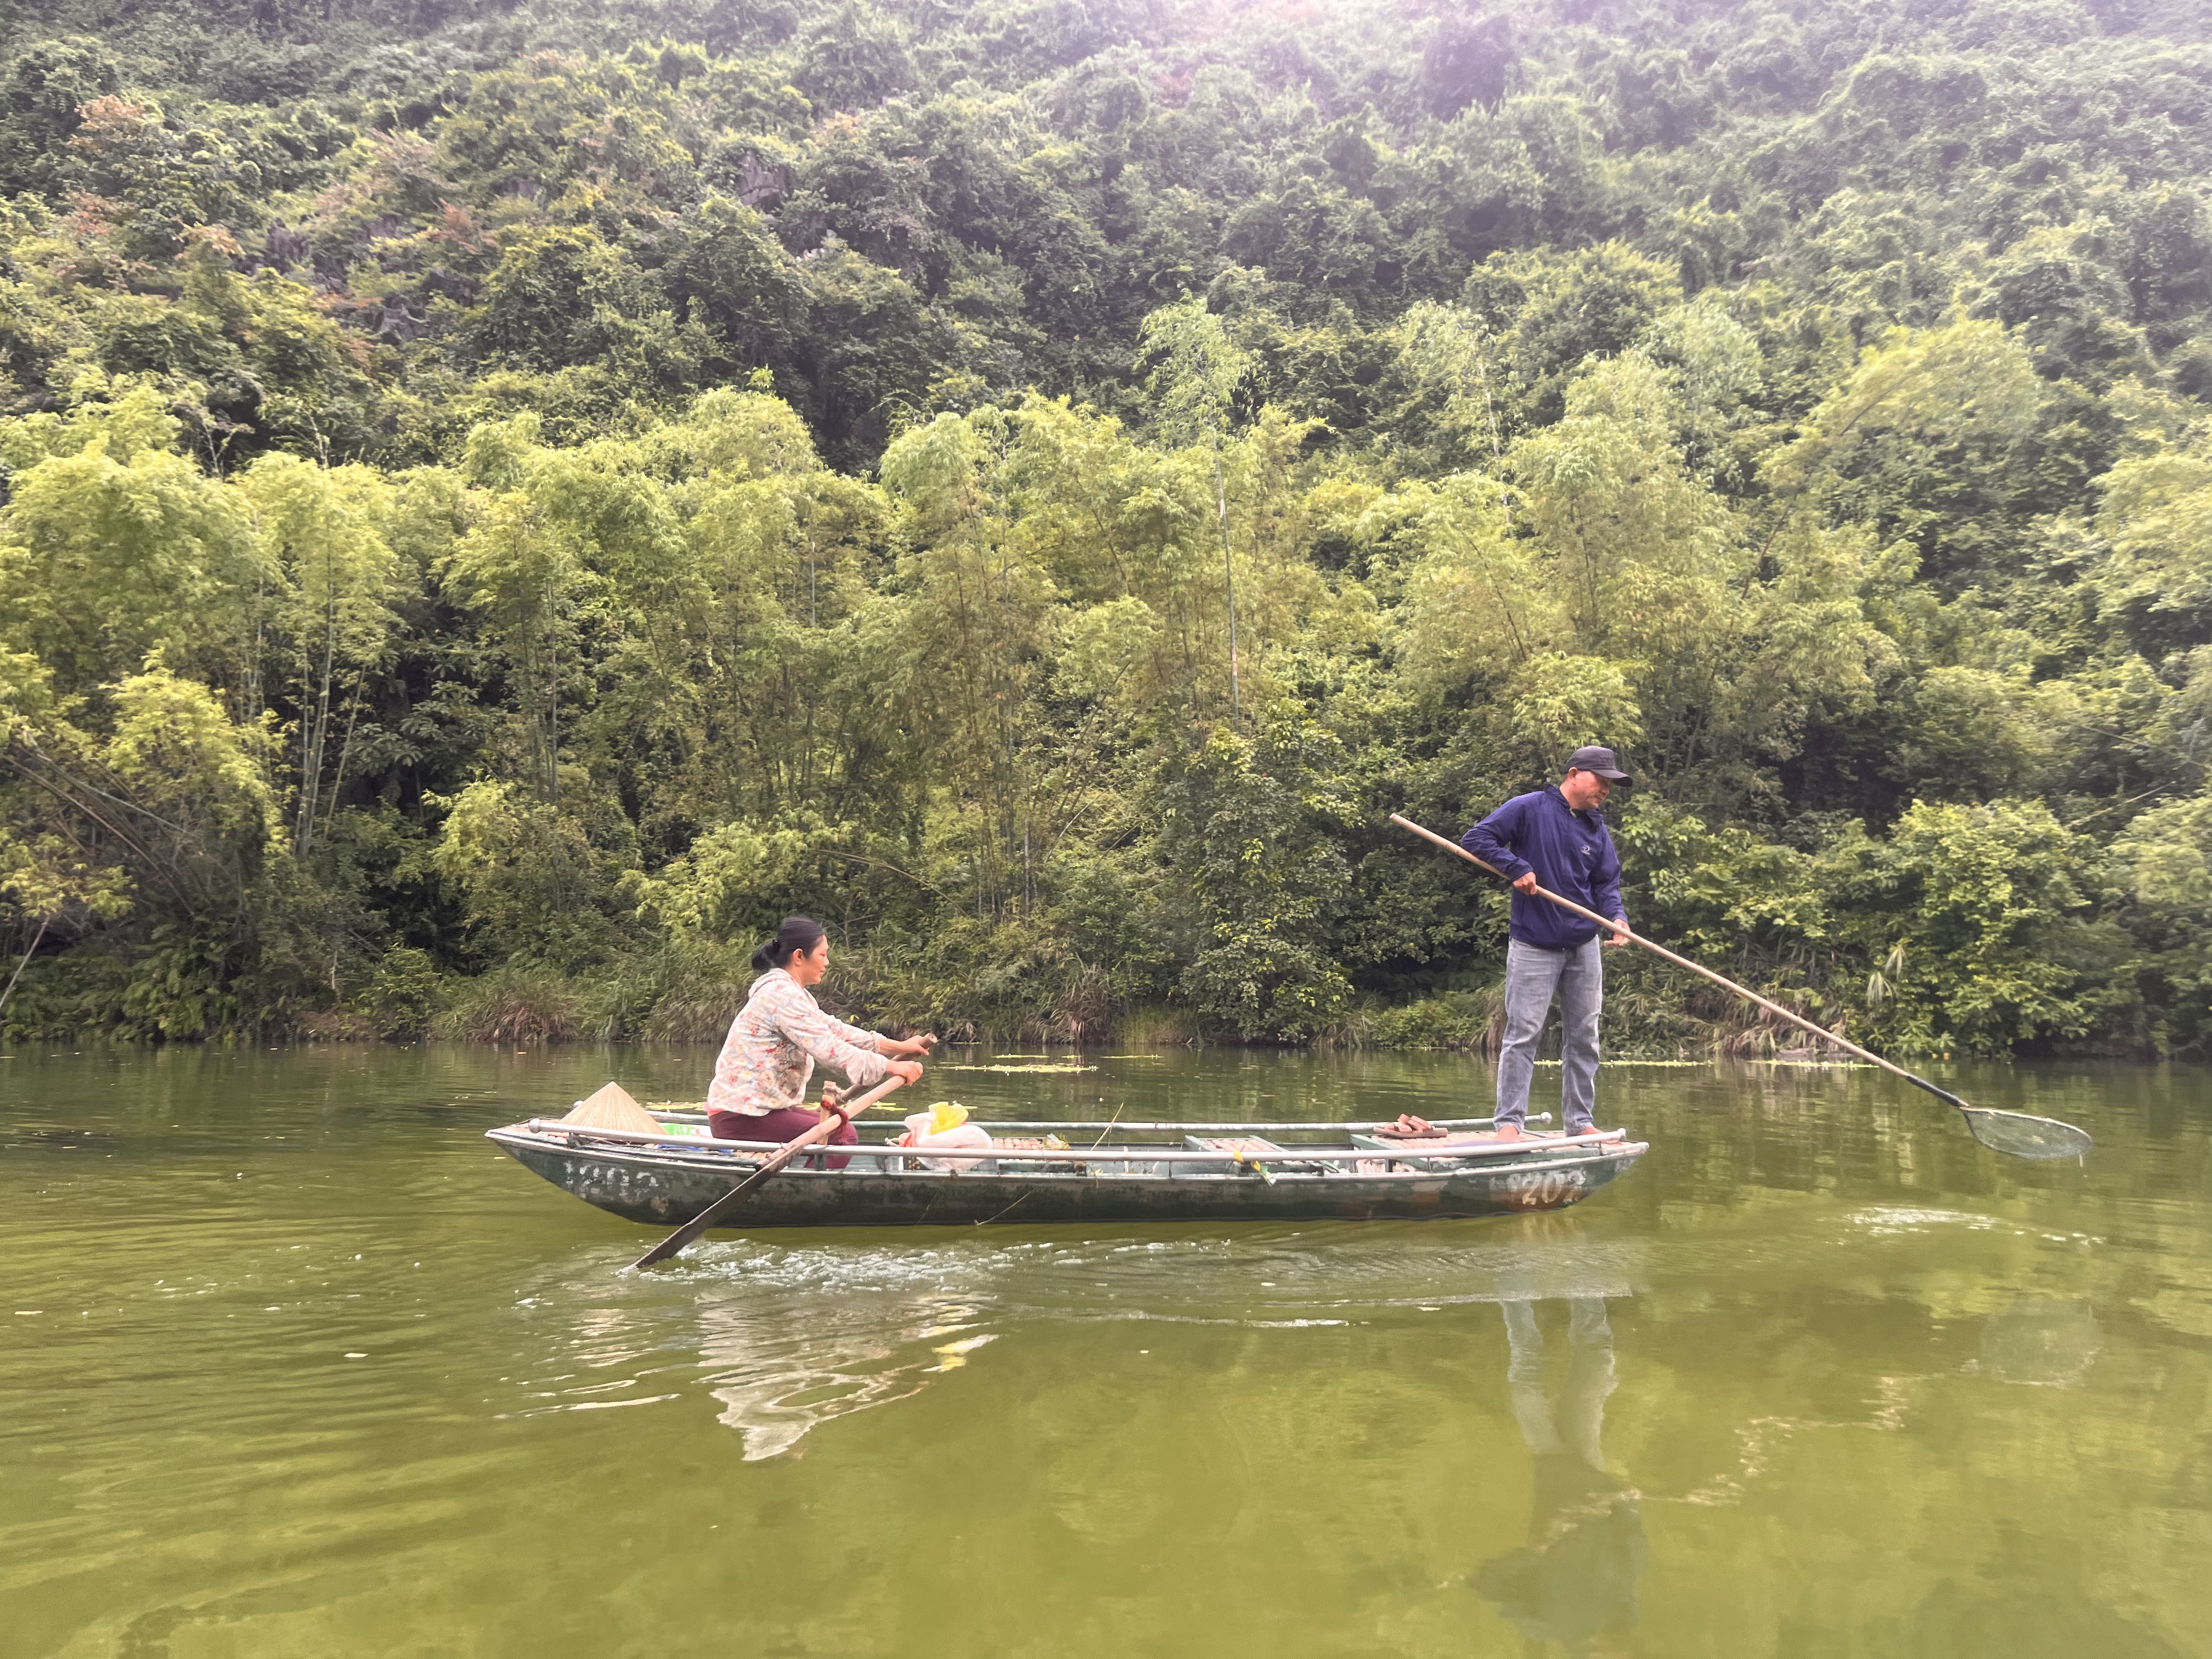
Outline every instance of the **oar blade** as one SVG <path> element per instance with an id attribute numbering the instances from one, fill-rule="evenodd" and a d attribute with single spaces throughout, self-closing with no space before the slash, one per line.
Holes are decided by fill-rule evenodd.
<path id="1" fill-rule="evenodd" d="M 1979 1142 L 1995 1151 L 2019 1158 L 2042 1160 L 2082 1158 L 2094 1146 L 2092 1137 L 2077 1127 L 2051 1118 L 1991 1108 L 1962 1105 L 1959 1106 L 1971 1132 Z"/>
<path id="2" fill-rule="evenodd" d="M 626 1271 L 635 1272 L 653 1266 L 676 1254 L 697 1235 L 680 1231 L 660 1241 L 629 1265 Z"/>

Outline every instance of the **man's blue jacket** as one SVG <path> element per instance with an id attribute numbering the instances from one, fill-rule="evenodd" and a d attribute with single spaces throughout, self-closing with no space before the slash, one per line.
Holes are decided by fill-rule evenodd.
<path id="1" fill-rule="evenodd" d="M 1465 833 L 1461 844 L 1514 880 L 1533 868 L 1543 886 L 1602 915 L 1626 923 L 1620 891 L 1620 864 L 1601 812 L 1570 808 L 1557 786 L 1512 798 Z M 1511 901 L 1510 928 L 1511 938 L 1543 949 L 1559 951 L 1578 947 L 1598 935 L 1596 926 L 1541 897 L 1515 892 Z"/>

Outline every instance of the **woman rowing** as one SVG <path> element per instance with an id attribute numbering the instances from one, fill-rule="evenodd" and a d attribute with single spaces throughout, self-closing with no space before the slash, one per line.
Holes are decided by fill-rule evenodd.
<path id="1" fill-rule="evenodd" d="M 805 1106 L 807 1086 L 817 1060 L 842 1073 L 852 1085 L 863 1088 L 893 1075 L 911 1085 L 923 1075 L 918 1059 L 928 1052 L 928 1038 L 896 1040 L 838 1021 L 820 1010 L 810 988 L 822 981 L 829 963 L 829 944 L 824 928 L 810 916 L 787 915 L 775 933 L 752 955 L 759 973 L 720 1054 L 708 1097 L 709 1131 L 715 1139 L 786 1142 L 819 1123 L 826 1114 Z M 858 1132 L 847 1121 L 830 1137 L 833 1145 L 854 1145 Z M 841 1169 L 848 1160 L 836 1158 L 830 1166 Z"/>

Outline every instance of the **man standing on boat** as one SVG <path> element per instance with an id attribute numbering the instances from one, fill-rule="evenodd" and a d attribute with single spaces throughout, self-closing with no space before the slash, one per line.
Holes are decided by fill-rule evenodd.
<path id="1" fill-rule="evenodd" d="M 1593 1129 L 1603 975 L 1597 926 L 1534 894 L 1540 885 L 1627 927 L 1620 890 L 1620 864 L 1601 811 L 1613 785 L 1630 781 L 1610 748 L 1591 745 L 1575 750 L 1561 783 L 1510 799 L 1464 834 L 1463 848 L 1504 873 L 1513 883 L 1505 988 L 1505 1031 L 1498 1072 L 1496 1128 L 1499 1139 L 1516 1139 L 1522 1134 L 1538 1042 L 1556 994 L 1562 1012 L 1563 1117 L 1570 1134 Z M 1626 933 L 1611 933 L 1605 945 L 1626 944 Z"/>

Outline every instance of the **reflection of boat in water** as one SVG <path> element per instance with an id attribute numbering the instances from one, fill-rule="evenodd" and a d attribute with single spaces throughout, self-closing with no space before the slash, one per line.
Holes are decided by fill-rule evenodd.
<path id="1" fill-rule="evenodd" d="M 718 1420 L 743 1435 L 745 1462 L 761 1461 L 791 1449 L 812 1429 L 834 1419 L 908 1397 L 921 1390 L 929 1374 L 953 1370 L 964 1363 L 964 1355 L 993 1339 L 976 1334 L 978 1306 L 950 1294 L 899 1297 L 890 1305 L 831 1305 L 810 1297 L 801 1305 L 734 1293 L 702 1302 L 701 1354 L 710 1394 L 723 1405 Z"/>
<path id="2" fill-rule="evenodd" d="M 1376 1124 L 988 1124 L 991 1130 L 1098 1135 L 1097 1146 L 1004 1141 L 987 1152 L 933 1148 L 927 1160 L 879 1139 L 835 1149 L 834 1158 L 803 1158 L 749 1195 L 732 1226 L 974 1224 L 1005 1218 L 1017 1223 L 1439 1218 L 1556 1211 L 1576 1203 L 1626 1170 L 1649 1149 L 1617 1132 L 1502 1143 L 1465 1133 L 1437 1140 L 1385 1141 L 1366 1133 Z M 672 1133 L 653 1136 L 541 1118 L 489 1131 L 489 1137 L 537 1174 L 595 1206 L 641 1223 L 667 1227 L 687 1221 L 727 1193 L 774 1146 L 702 1139 L 696 1113 L 664 1111 L 656 1115 Z M 1174 1141 L 1129 1142 L 1132 1133 L 1175 1132 Z M 968 1164 L 962 1172 L 922 1165 Z"/>
<path id="3" fill-rule="evenodd" d="M 1545 1391 L 1546 1352 L 1535 1299 L 1507 1300 L 1502 1305 L 1510 1351 L 1508 1375 L 1513 1413 L 1533 1458 L 1533 1502 L 1528 1545 L 1478 1568 L 1469 1583 L 1528 1638 L 1560 1643 L 1573 1653 L 1599 1651 L 1607 1638 L 1626 1633 L 1635 1626 L 1637 1587 L 1647 1552 L 1635 1493 L 1607 1469 L 1601 1443 L 1604 1407 L 1616 1383 L 1613 1338 L 1601 1296 L 1574 1296 L 1568 1299 L 1566 1376 L 1555 1411 Z"/>
<path id="4" fill-rule="evenodd" d="M 742 1279 L 713 1270 L 681 1285 L 662 1279 L 673 1299 L 604 1305 L 604 1263 L 594 1262 L 522 1299 L 522 1306 L 562 1309 L 539 1364 L 517 1381 L 527 1401 L 517 1415 L 635 1407 L 705 1394 L 720 1403 L 719 1421 L 743 1437 L 744 1462 L 770 1458 L 793 1449 L 812 1430 L 833 1419 L 916 1395 L 938 1374 L 958 1370 L 999 1334 L 988 1327 L 994 1299 L 979 1289 L 947 1285 L 945 1264 L 935 1251 L 774 1252 L 746 1263 Z"/>

